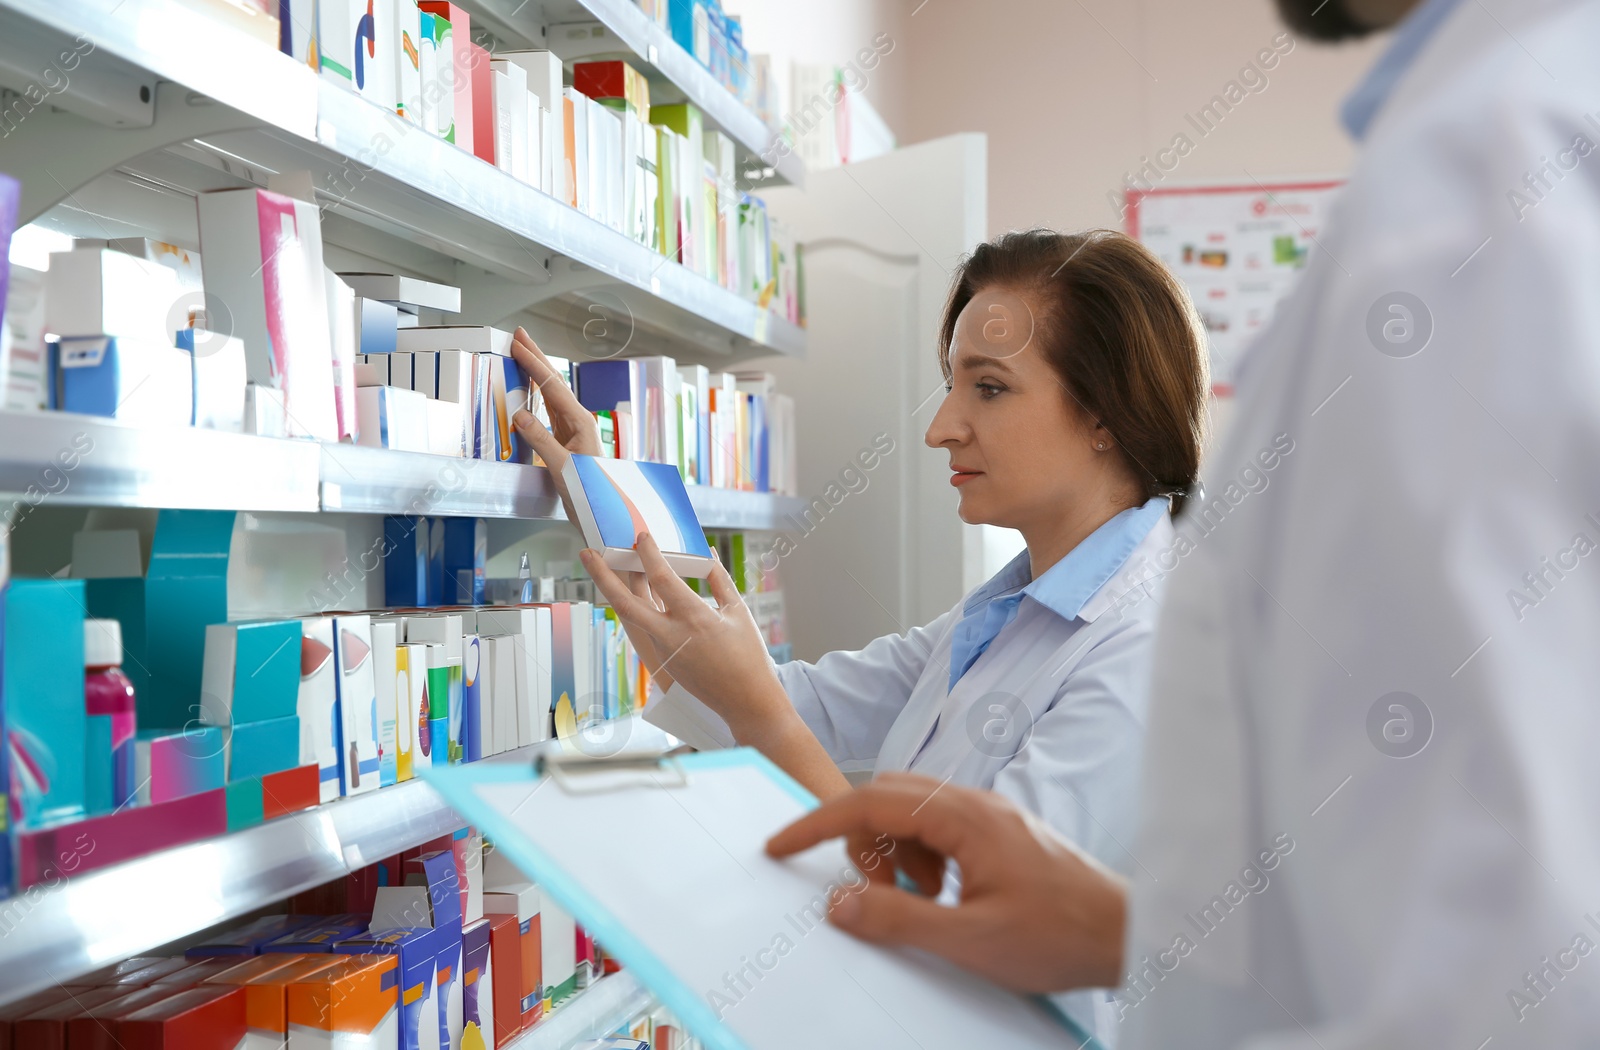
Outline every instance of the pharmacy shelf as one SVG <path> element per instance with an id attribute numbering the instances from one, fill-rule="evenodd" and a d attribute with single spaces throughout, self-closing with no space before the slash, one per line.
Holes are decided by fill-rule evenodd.
<path id="1" fill-rule="evenodd" d="M 96 417 L 56 412 L 0 412 L 0 492 L 8 493 L 20 508 L 48 504 L 189 509 L 232 509 L 256 511 L 317 511 L 320 507 L 317 481 L 321 465 L 318 445 L 305 441 L 279 440 L 187 428 L 137 428 Z"/>
<path id="2" fill-rule="evenodd" d="M 541 3 L 524 0 L 469 0 L 469 10 L 492 21 L 498 31 L 508 30 L 531 42 L 539 40 L 538 27 L 598 21 L 632 52 L 654 85 L 666 81 L 672 89 L 658 94 L 678 95 L 699 107 L 708 122 L 725 132 L 741 149 L 741 172 L 763 167 L 772 169 L 770 180 L 804 188 L 805 167 L 797 153 L 773 148 L 778 136 L 661 27 L 631 0 L 545 0 Z M 550 46 L 560 54 L 560 42 L 551 39 Z"/>
<path id="3" fill-rule="evenodd" d="M 22 891 L 0 905 L 0 1006 L 115 961 L 143 953 L 243 915 L 458 829 L 463 822 L 428 785 L 413 781 L 288 815 L 246 830 L 172 849 L 57 883 Z M 531 749 L 520 749 L 489 761 L 528 760 Z"/>
<path id="4" fill-rule="evenodd" d="M 607 1036 L 630 1024 L 656 1005 L 656 998 L 641 985 L 631 971 L 623 970 L 601 978 L 563 1002 L 561 1006 L 509 1044 L 506 1050 L 567 1050 L 578 1042 Z"/>
<path id="5" fill-rule="evenodd" d="M 24 184 L 20 218 L 26 222 L 53 208 L 81 236 L 135 235 L 118 227 L 119 208 L 104 199 L 118 185 L 132 207 L 161 214 L 160 196 L 265 183 L 276 172 L 310 171 L 324 214 L 325 238 L 373 257 L 456 267 L 469 320 L 493 323 L 526 311 L 580 333 L 598 303 L 613 321 L 605 346 L 574 344 L 572 356 L 615 355 L 654 339 L 679 356 L 711 362 L 775 354 L 800 356 L 805 342 L 803 329 L 450 144 L 416 129 L 236 28 L 201 17 L 184 0 L 145 0 L 108 6 L 104 0 L 0 0 L 0 82 L 19 90 L 40 79 L 50 56 L 72 51 L 79 36 L 95 45 L 48 103 L 71 113 L 41 107 L 18 120 L 5 169 Z M 149 231 L 194 243 L 192 217 L 179 215 L 176 229 Z"/>
<path id="6" fill-rule="evenodd" d="M 56 412 L 0 412 L 0 489 L 21 507 L 51 504 L 86 506 L 432 515 L 565 521 L 565 513 L 548 471 L 543 468 L 303 440 L 282 440 L 188 428 L 136 428 L 96 417 Z M 703 525 L 716 529 L 769 530 L 792 527 L 785 520 L 805 509 L 802 500 L 772 494 L 690 486 L 690 498 Z"/>

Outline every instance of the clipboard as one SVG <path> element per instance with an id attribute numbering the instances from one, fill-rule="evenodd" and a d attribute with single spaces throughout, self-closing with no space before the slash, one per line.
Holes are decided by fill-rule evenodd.
<path id="1" fill-rule="evenodd" d="M 481 829 L 504 855 L 605 945 L 709 1050 L 797 1050 L 822 1046 L 869 1046 L 901 1050 L 963 1050 L 975 1046 L 1097 1049 L 1099 1044 L 1045 999 L 1014 994 L 924 952 L 883 949 L 852 938 L 826 922 L 827 898 L 863 881 L 837 839 L 781 863 L 765 856 L 768 836 L 817 805 L 814 797 L 757 751 L 744 748 L 680 756 L 623 755 L 611 760 L 566 760 L 552 750 L 529 766 L 488 763 L 425 769 L 423 776 L 463 818 Z"/>

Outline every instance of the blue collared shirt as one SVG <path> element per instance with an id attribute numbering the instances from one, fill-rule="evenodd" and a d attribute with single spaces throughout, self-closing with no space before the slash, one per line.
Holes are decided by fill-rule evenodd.
<path id="1" fill-rule="evenodd" d="M 963 617 L 953 633 L 948 686 L 951 690 L 1016 615 L 1024 598 L 1032 598 L 1069 622 L 1078 615 L 1086 600 L 1098 591 L 1123 567 L 1129 556 L 1169 507 L 1166 497 L 1154 497 L 1140 507 L 1124 510 L 1103 524 L 1036 580 L 1032 579 L 1028 552 L 1024 551 L 968 597 L 963 607 Z"/>
<path id="2" fill-rule="evenodd" d="M 1364 139 L 1371 123 L 1420 52 L 1448 16 L 1459 4 L 1461 0 L 1426 0 L 1402 21 L 1386 51 L 1342 105 L 1341 118 L 1349 134 L 1358 141 Z"/>

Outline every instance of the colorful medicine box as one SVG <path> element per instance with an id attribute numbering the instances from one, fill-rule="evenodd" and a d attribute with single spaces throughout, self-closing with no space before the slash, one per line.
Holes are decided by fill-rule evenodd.
<path id="1" fill-rule="evenodd" d="M 343 958 L 332 954 L 300 956 L 274 954 L 252 958 L 208 980 L 204 983 L 239 987 L 244 993 L 247 1029 L 246 1039 L 237 1050 L 282 1050 L 289 1036 L 288 993 L 291 986 L 342 964 Z"/>
<path id="2" fill-rule="evenodd" d="M 299 764 L 301 729 L 298 715 L 290 715 L 285 717 L 237 724 L 221 728 L 227 740 L 227 779 L 230 783 L 264 776 L 293 768 Z"/>
<path id="3" fill-rule="evenodd" d="M 263 917 L 235 928 L 208 941 L 188 948 L 185 953 L 186 958 L 194 959 L 218 957 L 257 956 L 265 945 L 318 922 L 318 917 L 301 915 L 277 915 Z"/>
<path id="4" fill-rule="evenodd" d="M 263 820 L 271 820 L 284 815 L 316 806 L 320 801 L 319 767 L 307 764 L 262 777 Z"/>
<path id="5" fill-rule="evenodd" d="M 225 833 L 228 829 L 225 791 L 213 790 L 159 804 L 130 806 L 112 813 L 32 831 L 22 830 L 16 834 L 17 863 L 16 876 L 19 889 L 67 875 L 95 870 L 144 855 Z"/>
<path id="6" fill-rule="evenodd" d="M 84 586 L 82 581 L 13 579 L 5 593 L 4 637 L 0 647 L 8 656 L 0 670 L 0 694 L 5 706 L 5 724 L 9 737 L 12 813 L 20 813 L 20 827 L 27 828 L 84 815 L 86 804 L 84 670 Z"/>
<path id="7" fill-rule="evenodd" d="M 328 917 L 262 945 L 259 950 L 261 954 L 287 953 L 292 954 L 316 954 L 333 952 L 337 943 L 360 936 L 367 931 L 367 923 L 359 916 L 347 915 Z"/>
<path id="8" fill-rule="evenodd" d="M 287 986 L 287 1050 L 324 1050 L 349 1047 L 400 1047 L 399 960 L 392 956 L 364 955 L 341 958 L 337 964 Z"/>
<path id="9" fill-rule="evenodd" d="M 336 616 L 334 630 L 338 693 L 337 701 L 341 730 L 338 744 L 344 796 L 352 796 L 374 790 L 380 785 L 379 727 L 380 715 L 374 668 L 371 619 L 366 615 Z"/>
<path id="10" fill-rule="evenodd" d="M 323 617 L 298 621 L 301 630 L 300 671 L 297 706 L 301 730 L 299 760 L 301 764 L 317 764 L 321 801 L 326 802 L 340 797 L 342 772 L 338 744 L 341 731 L 338 703 L 337 667 L 334 650 L 334 619 Z"/>
<path id="11" fill-rule="evenodd" d="M 428 603 L 427 589 L 429 550 L 428 518 L 413 516 L 389 516 L 384 519 L 384 603 L 392 607 L 421 607 Z"/>
<path id="12" fill-rule="evenodd" d="M 194 414 L 192 356 L 160 339 L 120 336 L 61 338 L 54 354 L 60 368 L 58 408 L 65 411 L 114 419 L 140 426 L 189 426 Z"/>
<path id="13" fill-rule="evenodd" d="M 230 833 L 259 825 L 264 821 L 265 811 L 262 778 L 252 777 L 247 779 L 229 782 L 224 788 L 227 816 L 227 829 Z"/>
<path id="14" fill-rule="evenodd" d="M 341 942 L 335 948 L 336 953 L 348 955 L 392 955 L 398 960 L 399 1026 L 400 1045 L 408 1050 L 441 1050 L 439 1013 L 435 968 L 443 931 L 421 928 L 400 928 L 373 932 Z"/>
<path id="15" fill-rule="evenodd" d="M 371 622 L 372 659 L 378 739 L 379 786 L 390 786 L 398 780 L 397 753 L 397 713 L 400 706 L 398 684 L 397 625 L 393 622 Z"/>
<path id="16" fill-rule="evenodd" d="M 243 1040 L 246 1032 L 245 997 L 240 989 L 221 986 L 203 986 L 183 991 L 121 1018 L 116 1027 L 116 1037 L 123 1050 L 235 1050 Z"/>
<path id="17" fill-rule="evenodd" d="M 512 914 L 489 914 L 484 918 L 490 927 L 491 962 L 494 978 L 492 987 L 494 1027 L 492 1046 L 503 1047 L 528 1024 L 542 1017 L 542 991 L 534 980 L 535 992 L 530 993 L 533 1009 L 531 1022 L 525 1019 L 521 1008 L 524 997 L 523 954 L 518 922 Z"/>
<path id="18" fill-rule="evenodd" d="M 157 804 L 223 788 L 226 782 L 225 743 L 221 727 L 192 725 L 181 731 L 155 729 L 138 731 L 134 743 L 138 803 Z"/>
<path id="19" fill-rule="evenodd" d="M 542 1015 L 546 991 L 543 983 L 544 961 L 541 899 L 539 889 L 531 883 L 521 882 L 487 888 L 484 894 L 484 910 L 491 920 L 503 916 L 511 922 L 515 937 L 516 963 L 512 966 L 509 955 L 503 955 L 497 966 L 502 982 L 515 991 L 501 997 L 503 1003 L 508 1000 L 516 1005 L 509 1013 L 503 1008 L 499 1015 L 509 1023 L 515 1021 L 518 1027 L 526 1027 L 536 1022 Z M 503 951 L 509 947 L 508 941 L 498 941 Z M 569 959 L 574 949 L 569 943 L 566 953 Z"/>
<path id="20" fill-rule="evenodd" d="M 339 437 L 333 384 L 328 381 L 333 369 L 319 210 L 314 204 L 256 188 L 202 192 L 197 200 L 203 276 L 206 292 L 229 305 L 233 333 L 244 341 L 249 381 L 283 391 L 289 434 L 336 442 Z"/>
<path id="21" fill-rule="evenodd" d="M 495 1001 L 491 946 L 491 923 L 486 919 L 480 919 L 462 930 L 463 1043 L 488 1047 L 494 1045 L 496 1031 L 494 1017 Z"/>
<path id="22" fill-rule="evenodd" d="M 297 621 L 270 621 L 266 622 L 213 624 L 206 627 L 201 702 L 201 720 L 212 725 L 229 725 L 277 719 L 297 715 L 301 627 Z"/>

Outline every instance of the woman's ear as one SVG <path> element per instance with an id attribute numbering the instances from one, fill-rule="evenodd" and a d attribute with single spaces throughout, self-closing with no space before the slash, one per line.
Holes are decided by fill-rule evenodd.
<path id="1" fill-rule="evenodd" d="M 1091 428 L 1090 436 L 1093 447 L 1097 451 L 1109 451 L 1115 444 L 1114 440 L 1108 429 L 1097 420 Z"/>

